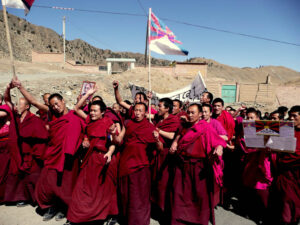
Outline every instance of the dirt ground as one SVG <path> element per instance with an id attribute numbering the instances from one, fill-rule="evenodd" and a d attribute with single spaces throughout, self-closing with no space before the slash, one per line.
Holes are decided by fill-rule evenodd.
<path id="1" fill-rule="evenodd" d="M 65 220 L 59 221 L 51 220 L 46 222 L 42 221 L 42 217 L 37 214 L 32 206 L 28 206 L 20 208 L 18 208 L 15 206 L 6 206 L 2 205 L 0 208 L 0 225 L 57 225 L 63 225 L 65 222 Z M 215 210 L 216 222 L 217 225 L 256 225 L 253 221 L 240 216 L 230 211 L 227 211 L 220 207 Z M 160 225 L 157 221 L 151 219 L 150 225 Z"/>

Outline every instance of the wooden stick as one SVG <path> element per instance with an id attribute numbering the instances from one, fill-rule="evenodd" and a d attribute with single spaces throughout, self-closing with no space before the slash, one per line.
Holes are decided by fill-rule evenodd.
<path id="1" fill-rule="evenodd" d="M 3 14 L 6 30 L 7 41 L 10 55 L 11 67 L 13 75 L 13 78 L 16 78 L 16 74 L 14 60 L 12 48 L 11 39 L 9 30 L 8 21 L 6 10 L 6 5 L 4 4 L 4 0 L 0 0 L 2 1 L 3 10 Z"/>

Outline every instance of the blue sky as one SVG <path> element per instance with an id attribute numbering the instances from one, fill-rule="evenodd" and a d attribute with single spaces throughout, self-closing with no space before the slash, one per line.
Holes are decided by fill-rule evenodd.
<path id="1" fill-rule="evenodd" d="M 199 0 L 176 0 L 172 1 L 166 0 L 139 0 L 147 12 L 150 6 L 158 18 L 166 18 L 186 22 L 193 24 L 241 33 L 298 44 L 300 45 L 300 0 L 211 0 L 207 1 Z M 163 20 L 166 25 L 173 31 L 179 40 L 183 42 L 183 47 L 190 52 L 188 58 L 197 57 L 203 57 L 213 59 L 221 63 L 239 67 L 257 67 L 261 65 L 267 65 L 284 66 L 300 72 L 300 46 L 288 45 L 209 30 L 198 28 Z M 66 11 L 34 7 L 26 18 L 31 23 L 54 29 L 57 33 L 62 34 L 62 18 L 65 14 L 67 20 L 66 29 L 67 33 L 66 38 L 70 40 L 80 38 L 99 48 L 117 51 L 127 51 L 144 53 L 145 47 L 145 39 L 147 18 L 140 16 L 126 16 L 75 11 Z M 86 9 L 141 14 L 145 13 L 136 0 L 36 0 L 34 5 L 67 7 L 78 9 Z M 187 60 L 185 56 L 164 56 L 156 54 L 151 54 L 155 57 L 172 60 Z M 24 18 L 24 12 L 20 10 L 8 9 L 8 12 Z"/>

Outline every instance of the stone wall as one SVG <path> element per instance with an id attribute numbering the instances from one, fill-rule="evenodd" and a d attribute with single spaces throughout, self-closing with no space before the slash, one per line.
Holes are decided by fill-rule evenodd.
<path id="1" fill-rule="evenodd" d="M 32 52 L 32 62 L 35 63 L 63 63 L 64 61 L 64 54 L 62 53 L 41 53 L 33 51 Z"/>

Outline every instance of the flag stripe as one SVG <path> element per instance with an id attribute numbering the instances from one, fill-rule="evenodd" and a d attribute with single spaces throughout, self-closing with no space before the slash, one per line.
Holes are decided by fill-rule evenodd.
<path id="1" fill-rule="evenodd" d="M 157 17 L 152 13 L 151 14 L 150 28 L 149 43 L 149 48 L 150 50 L 160 54 L 182 55 L 188 55 L 188 51 L 182 48 L 182 42 L 179 41 L 171 30 Z"/>

